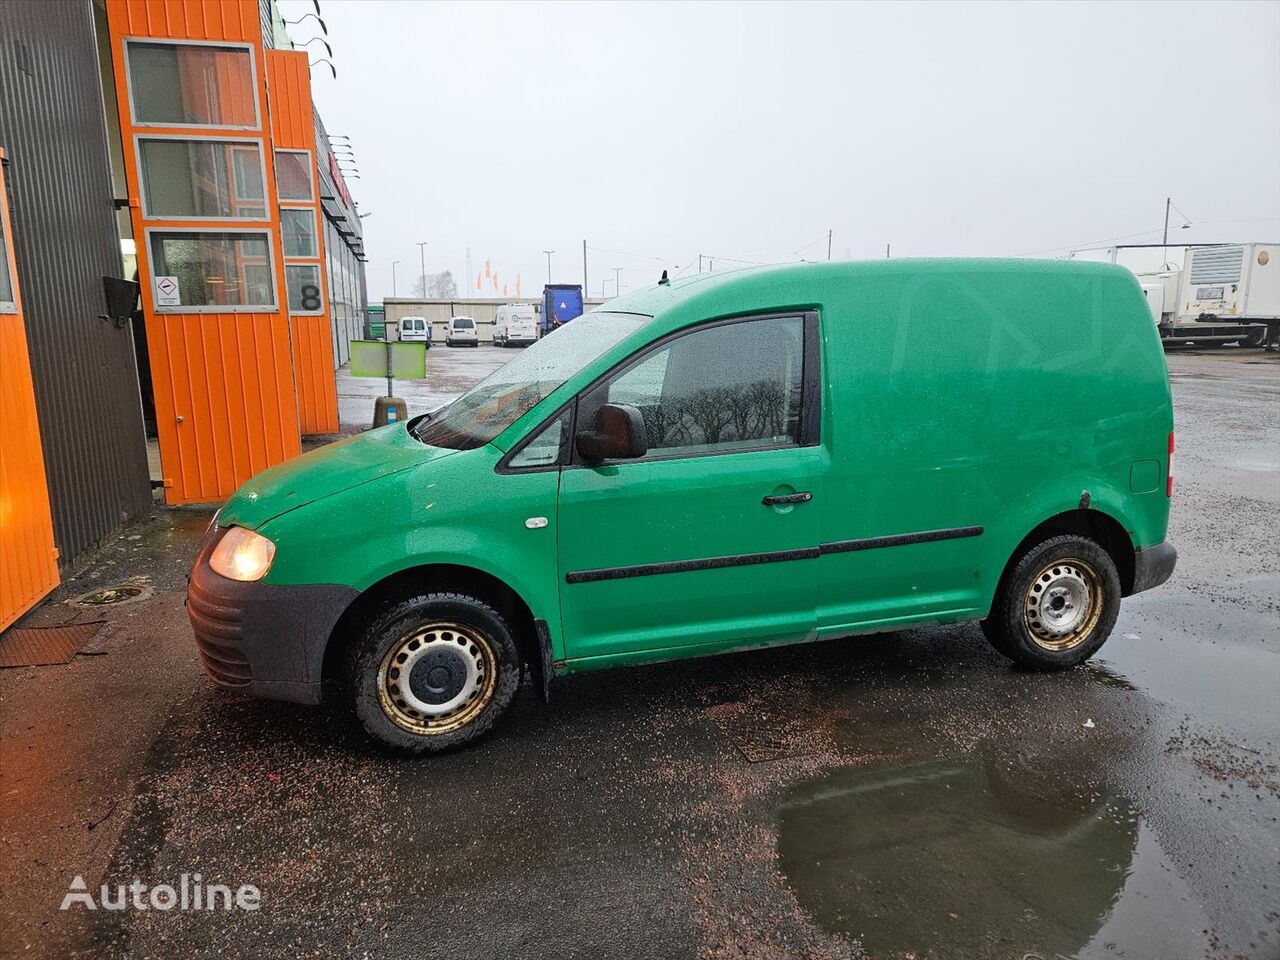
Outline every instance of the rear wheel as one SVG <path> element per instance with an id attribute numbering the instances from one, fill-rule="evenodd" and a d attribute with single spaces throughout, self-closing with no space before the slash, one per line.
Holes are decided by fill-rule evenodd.
<path id="1" fill-rule="evenodd" d="M 1258 347 L 1263 346 L 1266 336 L 1266 327 L 1255 327 L 1249 331 L 1248 335 L 1239 341 L 1239 346 L 1246 347 Z"/>
<path id="2" fill-rule="evenodd" d="M 348 671 L 348 695 L 356 717 L 367 733 L 386 748 L 412 755 L 443 751 L 464 745 L 483 735 L 512 703 L 520 678 L 519 656 L 510 630 L 500 613 L 479 599 L 456 593 L 428 593 L 396 603 L 373 617 L 353 649 Z"/>
<path id="3" fill-rule="evenodd" d="M 1063 535 L 1038 543 L 1027 550 L 1000 584 L 989 617 L 980 624 L 986 637 L 998 651 L 1023 666 L 1048 670 L 1070 668 L 1090 658 L 1108 638 L 1118 616 L 1121 590 L 1118 572 L 1109 554 L 1097 543 L 1081 536 Z"/>

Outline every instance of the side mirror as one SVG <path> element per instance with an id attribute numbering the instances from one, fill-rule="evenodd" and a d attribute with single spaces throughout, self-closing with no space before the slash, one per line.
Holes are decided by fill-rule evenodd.
<path id="1" fill-rule="evenodd" d="M 586 463 L 598 463 L 606 460 L 639 458 L 647 453 L 646 433 L 642 413 L 634 407 L 622 404 L 604 404 L 598 409 L 594 430 L 577 432 L 575 443 L 578 454 Z"/>

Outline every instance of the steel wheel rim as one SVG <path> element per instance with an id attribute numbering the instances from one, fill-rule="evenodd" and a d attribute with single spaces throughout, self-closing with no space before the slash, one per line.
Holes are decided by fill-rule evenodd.
<path id="1" fill-rule="evenodd" d="M 399 727 L 414 734 L 433 736 L 458 730 L 479 715 L 493 698 L 497 676 L 496 658 L 489 640 L 473 627 L 451 622 L 433 622 L 413 627 L 391 646 L 381 662 L 377 678 L 379 702 L 384 714 Z"/>
<path id="2" fill-rule="evenodd" d="M 1047 564 L 1031 581 L 1024 602 L 1024 621 L 1029 636 L 1038 646 L 1051 651 L 1070 650 L 1083 642 L 1091 635 L 1101 616 L 1103 593 L 1101 579 L 1090 565 L 1076 558 L 1067 558 Z"/>

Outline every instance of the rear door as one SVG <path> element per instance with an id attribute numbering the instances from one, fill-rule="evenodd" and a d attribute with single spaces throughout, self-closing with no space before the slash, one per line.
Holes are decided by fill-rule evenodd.
<path id="1" fill-rule="evenodd" d="M 633 405 L 643 413 L 649 450 L 643 458 L 595 465 L 571 464 L 562 471 L 559 506 L 559 560 L 564 640 L 569 659 L 634 654 L 644 651 L 709 652 L 756 641 L 803 638 L 814 630 L 821 488 L 829 460 L 819 438 L 821 387 L 816 314 L 788 314 L 707 324 L 687 330 L 648 347 L 583 394 L 577 404 L 577 431 L 591 428 L 600 405 L 607 402 Z"/>

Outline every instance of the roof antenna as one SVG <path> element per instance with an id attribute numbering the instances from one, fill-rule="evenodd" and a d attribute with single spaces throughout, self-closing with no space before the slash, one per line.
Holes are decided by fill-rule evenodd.
<path id="1" fill-rule="evenodd" d="M 660 280 L 658 281 L 659 285 L 669 285 L 670 281 L 668 275 L 668 271 L 664 269 L 661 276 Z"/>

